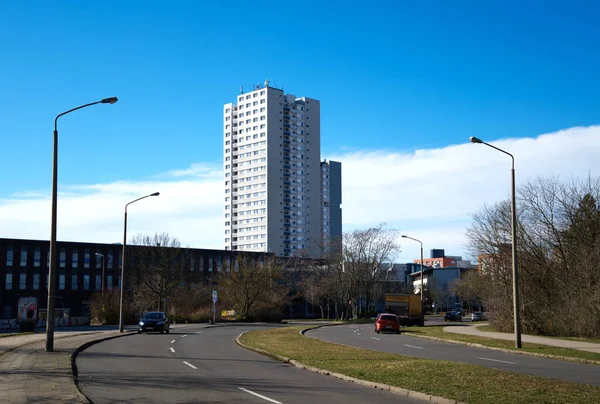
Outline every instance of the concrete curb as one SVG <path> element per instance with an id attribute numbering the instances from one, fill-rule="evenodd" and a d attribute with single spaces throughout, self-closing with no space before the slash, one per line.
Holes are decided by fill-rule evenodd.
<path id="1" fill-rule="evenodd" d="M 508 353 L 545 358 L 549 359 L 560 360 L 578 363 L 600 365 L 600 361 L 588 359 L 569 357 L 547 354 L 543 354 L 532 352 L 513 350 L 495 347 L 491 347 L 480 344 L 468 342 L 452 340 L 436 337 L 413 334 L 408 331 L 406 335 L 413 337 L 428 339 L 437 341 L 482 348 Z M 490 337 L 481 337 L 485 339 Z"/>
<path id="2" fill-rule="evenodd" d="M 83 403 L 92 403 L 87 396 L 84 395 L 79 388 L 78 372 L 76 364 L 76 359 L 79 354 L 86 349 L 98 343 L 105 341 L 123 337 L 138 334 L 135 332 L 129 331 L 124 333 L 116 335 L 112 335 L 107 337 L 101 337 L 85 343 L 78 347 L 69 355 L 69 359 L 71 367 L 73 380 L 76 394 Z"/>
<path id="3" fill-rule="evenodd" d="M 458 401 L 442 397 L 434 396 L 419 392 L 393 386 L 381 383 L 372 382 L 347 376 L 345 375 L 305 365 L 295 360 L 266 351 L 248 346 L 242 343 L 239 339 L 248 331 L 244 331 L 235 340 L 236 344 L 245 349 L 256 352 L 260 354 L 268 356 L 276 360 L 293 365 L 295 367 L 307 370 L 312 372 L 334 377 L 338 379 L 364 386 L 390 392 L 390 393 L 401 396 L 408 397 L 439 404 L 465 404 Z M 304 336 L 305 332 L 312 329 L 319 328 L 327 325 L 319 325 L 319 326 L 302 329 L 299 333 Z"/>

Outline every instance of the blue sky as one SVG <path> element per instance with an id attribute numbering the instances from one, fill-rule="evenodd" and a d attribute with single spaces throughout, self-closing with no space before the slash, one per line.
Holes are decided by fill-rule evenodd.
<path id="1" fill-rule="evenodd" d="M 600 122 L 600 53 L 600 3 L 593 1 L 482 1 L 280 2 L 147 1 L 54 1 L 0 2 L 0 151 L 0 199 L 8 200 L 16 194 L 35 191 L 49 194 L 53 119 L 57 114 L 78 105 L 114 95 L 120 98 L 118 104 L 95 106 L 59 119 L 60 153 L 59 179 L 61 186 L 115 183 L 119 181 L 150 181 L 193 164 L 222 165 L 222 105 L 235 99 L 241 85 L 247 89 L 266 80 L 292 94 L 321 99 L 322 157 L 379 150 L 409 154 L 421 149 L 436 149 L 465 143 L 471 135 L 489 140 L 532 137 L 572 127 L 593 125 Z"/>

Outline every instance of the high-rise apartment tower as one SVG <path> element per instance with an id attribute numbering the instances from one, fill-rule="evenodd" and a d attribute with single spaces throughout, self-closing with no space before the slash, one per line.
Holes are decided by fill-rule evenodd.
<path id="1" fill-rule="evenodd" d="M 287 94 L 281 89 L 271 87 L 267 80 L 264 86 L 258 85 L 251 91 L 238 95 L 235 103 L 225 104 L 223 112 L 224 144 L 225 227 L 224 232 L 225 249 L 243 251 L 259 251 L 272 252 L 279 256 L 293 256 L 301 252 L 313 257 L 321 256 L 322 234 L 320 139 L 320 102 L 314 99 Z"/>

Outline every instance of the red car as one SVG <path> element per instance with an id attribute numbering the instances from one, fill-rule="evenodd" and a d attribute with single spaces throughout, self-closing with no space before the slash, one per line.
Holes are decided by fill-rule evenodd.
<path id="1" fill-rule="evenodd" d="M 378 316 L 375 325 L 375 332 L 378 333 L 385 331 L 395 332 L 396 334 L 400 334 L 400 325 L 396 315 L 392 314 L 382 314 Z"/>

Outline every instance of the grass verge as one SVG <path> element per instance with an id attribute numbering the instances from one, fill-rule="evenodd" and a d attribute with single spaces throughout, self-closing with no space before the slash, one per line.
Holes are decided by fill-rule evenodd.
<path id="1" fill-rule="evenodd" d="M 494 348 L 499 348 L 521 352 L 538 354 L 548 356 L 557 356 L 577 361 L 585 361 L 600 362 L 600 354 L 596 353 L 577 350 L 523 342 L 521 350 L 514 347 L 514 341 L 489 338 L 479 336 L 451 333 L 442 331 L 445 326 L 429 326 L 427 327 L 415 327 L 407 328 L 403 333 L 414 336 L 425 336 L 466 343 L 472 343 Z M 477 328 L 482 329 L 483 325 Z"/>
<path id="2" fill-rule="evenodd" d="M 560 339 L 576 341 L 581 342 L 595 343 L 600 344 L 600 339 L 587 338 L 575 337 L 564 337 L 546 336 L 542 336 L 546 338 Z M 479 330 L 487 332 L 498 332 L 498 330 L 494 327 L 490 325 L 479 325 L 481 326 L 476 326 Z"/>
<path id="3" fill-rule="evenodd" d="M 395 354 L 359 349 L 305 337 L 298 334 L 302 327 L 288 327 L 275 329 L 250 331 L 242 336 L 241 342 L 246 345 L 295 360 L 307 365 L 361 379 L 421 392 L 427 394 L 475 404 L 549 403 L 583 403 L 600 402 L 600 387 L 579 384 L 515 373 L 461 363 L 417 358 Z"/>

